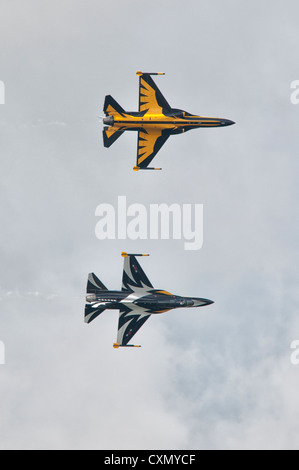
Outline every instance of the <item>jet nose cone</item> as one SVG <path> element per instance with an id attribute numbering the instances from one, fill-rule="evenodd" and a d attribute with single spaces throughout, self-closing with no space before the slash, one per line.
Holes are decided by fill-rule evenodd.
<path id="1" fill-rule="evenodd" d="M 214 301 L 208 299 L 200 298 L 192 298 L 194 308 L 195 307 L 206 306 L 214 303 Z"/>
<path id="2" fill-rule="evenodd" d="M 225 119 L 224 118 L 221 122 L 221 125 L 224 126 L 229 126 L 235 124 L 235 122 L 231 120 Z"/>

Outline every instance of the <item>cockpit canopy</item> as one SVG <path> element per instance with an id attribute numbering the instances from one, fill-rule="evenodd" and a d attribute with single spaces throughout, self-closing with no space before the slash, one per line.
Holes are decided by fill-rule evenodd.
<path id="1" fill-rule="evenodd" d="M 188 116 L 192 116 L 193 115 L 189 113 L 180 109 L 172 108 L 171 111 L 170 115 L 174 117 L 183 118 Z"/>

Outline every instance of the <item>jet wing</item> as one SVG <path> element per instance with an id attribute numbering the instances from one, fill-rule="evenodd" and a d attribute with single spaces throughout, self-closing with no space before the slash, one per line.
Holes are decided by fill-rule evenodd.
<path id="1" fill-rule="evenodd" d="M 146 289 L 152 289 L 153 287 L 148 278 L 141 267 L 135 256 L 126 253 L 124 255 L 123 279 L 122 280 L 122 291 L 133 291 L 137 288 Z"/>
<path id="2" fill-rule="evenodd" d="M 137 72 L 139 76 L 139 112 L 145 113 L 148 112 L 152 114 L 164 114 L 172 109 L 157 86 L 151 77 L 152 74 L 147 73 Z M 158 73 L 154 75 L 159 75 Z"/>
<path id="3" fill-rule="evenodd" d="M 131 309 L 125 306 L 120 311 L 119 318 L 117 339 L 117 343 L 114 344 L 114 347 L 126 346 L 128 343 L 137 332 L 151 315 L 147 313 L 143 313 L 142 309 L 136 307 L 136 309 Z"/>
<path id="4" fill-rule="evenodd" d="M 167 140 L 171 134 L 169 130 L 164 130 L 157 128 L 152 129 L 147 127 L 146 129 L 139 130 L 138 135 L 137 158 L 137 168 L 143 169 L 147 168 L 150 163 Z"/>

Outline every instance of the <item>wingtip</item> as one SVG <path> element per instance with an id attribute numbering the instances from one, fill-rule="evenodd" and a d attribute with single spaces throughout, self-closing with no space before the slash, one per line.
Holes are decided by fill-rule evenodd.
<path id="1" fill-rule="evenodd" d="M 163 72 L 148 72 L 136 71 L 136 75 L 138 76 L 147 75 L 165 75 L 165 73 Z"/>
<path id="2" fill-rule="evenodd" d="M 122 252 L 121 255 L 122 257 L 135 256 L 151 256 L 147 253 L 143 253 L 145 254 L 139 253 L 141 254 Z"/>
<path id="3" fill-rule="evenodd" d="M 134 166 L 133 169 L 133 171 L 146 170 L 162 170 L 162 168 L 149 167 L 141 168 L 143 167 Z"/>
<path id="4" fill-rule="evenodd" d="M 141 346 L 142 345 L 138 345 L 130 344 L 122 345 L 118 343 L 113 343 L 113 348 L 117 349 L 121 347 L 136 347 L 140 348 Z"/>

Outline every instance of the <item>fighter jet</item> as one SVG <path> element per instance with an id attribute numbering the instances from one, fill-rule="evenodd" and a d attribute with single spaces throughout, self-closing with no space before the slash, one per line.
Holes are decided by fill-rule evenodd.
<path id="1" fill-rule="evenodd" d="M 139 112 L 130 112 L 126 111 L 109 95 L 105 96 L 104 109 L 105 116 L 103 119 L 104 126 L 103 134 L 104 146 L 109 147 L 121 136 L 124 131 L 129 130 L 138 131 L 137 160 L 136 165 L 133 169 L 136 171 L 141 170 L 161 170 L 161 168 L 154 168 L 148 166 L 166 141 L 170 135 L 179 134 L 195 128 L 218 127 L 228 126 L 235 123 L 230 120 L 221 118 L 205 117 L 194 115 L 180 109 L 172 108 L 166 100 L 161 92 L 151 77 L 151 75 L 164 75 L 164 73 L 144 73 L 138 70 L 136 73 L 139 77 Z"/>
<path id="2" fill-rule="evenodd" d="M 205 298 L 188 297 L 184 297 L 173 295 L 167 291 L 154 288 L 135 257 L 140 256 L 150 256 L 147 254 L 129 254 L 123 251 L 124 265 L 123 270 L 122 287 L 121 291 L 112 291 L 107 289 L 94 273 L 90 273 L 88 276 L 85 312 L 85 323 L 89 323 L 106 310 L 119 310 L 119 316 L 117 340 L 113 345 L 114 348 L 125 347 L 139 347 L 141 345 L 129 344 L 129 342 L 141 327 L 149 318 L 153 314 L 160 314 L 176 308 L 186 308 L 206 306 L 214 302 Z"/>

